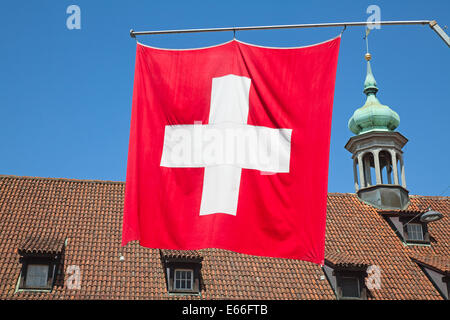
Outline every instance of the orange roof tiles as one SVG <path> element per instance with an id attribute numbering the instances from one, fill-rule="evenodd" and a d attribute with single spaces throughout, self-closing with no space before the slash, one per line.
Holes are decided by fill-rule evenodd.
<path id="1" fill-rule="evenodd" d="M 201 261 L 203 257 L 201 253 L 197 250 L 173 250 L 161 249 L 160 251 L 162 259 L 177 259 L 182 260 L 197 261 Z"/>
<path id="2" fill-rule="evenodd" d="M 28 237 L 22 245 L 18 249 L 19 253 L 24 254 L 22 253 L 29 254 L 38 253 L 57 254 L 62 253 L 64 245 L 64 239 L 39 238 L 41 237 Z"/>
<path id="3" fill-rule="evenodd" d="M 371 264 L 366 260 L 358 257 L 352 256 L 344 252 L 326 252 L 325 255 L 325 262 L 333 266 L 344 268 L 361 268 L 365 269 L 366 268 Z"/>
<path id="4" fill-rule="evenodd" d="M 447 274 L 450 274 L 450 258 L 447 256 L 432 255 L 428 256 L 422 255 L 412 255 L 411 257 L 413 260 L 418 262 L 424 265 L 431 267 L 440 271 Z"/>
<path id="5" fill-rule="evenodd" d="M 162 255 L 175 253 L 140 247 L 136 241 L 121 248 L 122 212 L 125 186 L 124 182 L 91 181 L 29 177 L 0 176 L 0 299 L 335 299 L 335 295 L 320 266 L 307 262 L 295 260 L 252 256 L 216 249 L 206 249 L 187 253 L 187 256 L 203 257 L 201 273 L 202 280 L 200 296 L 182 296 L 170 295 L 167 291 L 164 272 L 161 261 Z M 419 255 L 429 257 L 449 257 L 450 202 L 448 197 L 411 196 L 409 211 L 419 211 L 429 206 L 444 214 L 444 218 L 428 225 L 432 241 L 430 245 L 408 246 L 403 243 L 376 209 L 363 203 L 353 194 L 332 193 L 328 195 L 326 246 L 326 258 L 343 264 L 350 263 L 377 265 L 381 270 L 381 289 L 370 291 L 369 299 L 442 299 L 439 293 L 417 264 L 410 257 Z M 56 283 L 51 293 L 16 291 L 21 265 L 18 251 L 30 237 L 42 239 L 66 239 L 63 258 L 65 268 L 56 276 Z M 81 290 L 72 290 L 65 284 L 70 275 L 65 272 L 70 264 L 79 266 L 81 274 Z"/>

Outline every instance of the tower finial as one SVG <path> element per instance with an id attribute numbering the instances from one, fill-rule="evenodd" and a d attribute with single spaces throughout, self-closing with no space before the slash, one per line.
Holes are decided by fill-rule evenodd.
<path id="1" fill-rule="evenodd" d="M 370 61 L 372 57 L 370 53 L 369 54 L 368 37 L 371 30 L 372 29 L 366 28 L 365 36 L 364 38 L 366 41 L 366 50 L 365 59 L 367 62 L 367 73 L 366 78 L 364 84 L 364 91 L 365 95 L 376 94 L 378 90 L 376 81 L 373 75 L 371 68 Z"/>
<path id="2" fill-rule="evenodd" d="M 371 67 L 370 60 L 371 56 L 369 52 L 365 55 L 367 62 L 367 72 L 366 77 L 364 83 L 364 88 L 363 92 L 368 96 L 373 94 L 374 96 L 378 91 L 377 83 L 373 75 Z M 369 59 L 366 57 L 369 56 Z"/>

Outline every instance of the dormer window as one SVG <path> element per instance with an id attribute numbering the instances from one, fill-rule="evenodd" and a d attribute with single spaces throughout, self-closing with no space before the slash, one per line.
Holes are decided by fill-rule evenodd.
<path id="1" fill-rule="evenodd" d="M 404 243 L 412 245 L 421 245 L 430 243 L 430 235 L 428 231 L 428 223 L 431 223 L 426 221 L 422 221 L 421 217 L 426 212 L 418 211 L 381 211 L 380 214 L 384 217 L 396 234 Z"/>
<path id="2" fill-rule="evenodd" d="M 333 273 L 336 279 L 335 291 L 338 299 L 344 300 L 347 299 L 366 299 L 367 294 L 366 289 L 364 282 L 366 275 L 366 268 L 361 268 L 361 270 L 345 269 L 336 268 Z"/>
<path id="3" fill-rule="evenodd" d="M 25 277 L 24 286 L 28 288 L 44 288 L 48 286 L 49 272 L 50 266 L 47 264 L 29 264 L 27 268 L 26 276 Z"/>
<path id="4" fill-rule="evenodd" d="M 189 251 L 171 250 L 160 250 L 161 257 L 165 271 L 168 294 L 199 294 L 201 286 L 201 270 L 202 256 L 197 251 L 187 250 Z"/>
<path id="5" fill-rule="evenodd" d="M 428 228 L 427 223 L 421 222 L 418 217 L 412 220 L 407 218 L 400 218 L 400 222 L 403 223 L 403 227 L 404 237 L 405 242 L 409 244 L 428 244 L 430 241 L 430 236 L 428 232 Z"/>
<path id="6" fill-rule="evenodd" d="M 418 264 L 427 277 L 439 292 L 444 299 L 448 300 L 450 292 L 450 262 L 448 256 L 441 256 L 432 254 L 428 256 L 424 255 L 415 255 L 411 256 L 412 260 Z"/>
<path id="7" fill-rule="evenodd" d="M 409 223 L 411 224 L 407 224 L 407 230 L 408 240 L 415 241 L 424 241 L 424 236 L 423 231 L 422 224 L 416 223 Z"/>
<path id="8" fill-rule="evenodd" d="M 360 283 L 359 285 L 360 280 L 358 277 L 354 276 L 344 276 L 340 277 L 339 282 L 340 296 L 343 298 L 361 298 L 361 296 Z"/>
<path id="9" fill-rule="evenodd" d="M 326 253 L 325 263 L 323 267 L 324 272 L 330 284 L 335 292 L 337 299 L 367 299 L 367 289 L 365 285 L 365 279 L 367 275 L 367 271 L 368 264 L 356 258 L 343 253 Z"/>
<path id="10" fill-rule="evenodd" d="M 175 269 L 174 276 L 174 290 L 187 291 L 193 290 L 194 274 L 194 270 L 192 269 Z"/>
<path id="11" fill-rule="evenodd" d="M 24 258 L 21 276 L 21 280 L 19 285 L 19 289 L 26 290 L 50 290 L 52 289 L 56 266 L 50 259 L 42 258 L 44 259 L 28 259 Z"/>
<path id="12" fill-rule="evenodd" d="M 22 267 L 19 279 L 18 290 L 35 291 L 51 291 L 56 277 L 56 271 L 61 262 L 61 259 L 64 246 L 64 240 L 58 240 L 35 238 L 27 238 L 26 240 L 19 249 L 20 259 L 18 260 L 22 263 Z"/>

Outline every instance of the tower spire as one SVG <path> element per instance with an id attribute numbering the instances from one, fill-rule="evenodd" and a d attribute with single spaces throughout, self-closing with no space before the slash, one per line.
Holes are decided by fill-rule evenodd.
<path id="1" fill-rule="evenodd" d="M 367 71 L 366 78 L 364 84 L 364 93 L 367 95 L 371 94 L 375 94 L 379 91 L 378 90 L 377 84 L 372 72 L 370 61 L 372 57 L 370 53 L 369 52 L 368 37 L 371 29 L 367 28 L 366 31 L 365 39 L 366 43 L 366 50 L 365 59 L 367 62 Z"/>
<path id="2" fill-rule="evenodd" d="M 378 91 L 378 89 L 376 81 L 373 75 L 371 66 L 370 62 L 371 58 L 371 54 L 366 52 L 365 57 L 365 58 L 367 62 L 367 72 L 366 77 L 364 83 L 364 88 L 363 92 L 368 96 L 371 94 L 375 95 Z"/>
<path id="3" fill-rule="evenodd" d="M 365 38 L 366 42 L 366 50 L 365 59 L 367 62 L 367 71 L 364 83 L 364 88 L 363 92 L 367 96 L 365 104 L 354 112 L 348 123 L 348 127 L 353 133 L 357 135 L 372 131 L 392 131 L 396 129 L 400 122 L 400 118 L 397 113 L 385 105 L 381 104 L 376 95 L 379 90 L 374 76 L 372 71 L 371 62 L 372 57 L 368 50 L 368 37 L 370 30 L 367 29 Z"/>

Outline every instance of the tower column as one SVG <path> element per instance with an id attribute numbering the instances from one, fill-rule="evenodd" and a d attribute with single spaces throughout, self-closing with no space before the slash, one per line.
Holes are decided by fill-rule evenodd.
<path id="1" fill-rule="evenodd" d="M 358 180 L 357 163 L 357 159 L 355 159 L 357 158 L 353 159 L 353 166 L 354 180 L 354 184 L 356 192 L 359 190 L 360 186 L 358 184 Z"/>
<path id="2" fill-rule="evenodd" d="M 392 184 L 392 161 L 391 157 L 387 157 L 386 162 L 386 170 L 388 182 L 388 184 Z"/>
<path id="3" fill-rule="evenodd" d="M 366 187 L 366 183 L 364 177 L 363 164 L 362 155 L 360 152 L 357 157 L 358 159 L 358 164 L 360 180 L 360 188 L 362 188 Z"/>
<path id="4" fill-rule="evenodd" d="M 394 180 L 394 184 L 399 185 L 398 171 L 397 166 L 397 160 L 395 151 L 391 150 L 390 151 L 392 159 L 393 176 Z"/>
<path id="5" fill-rule="evenodd" d="M 371 172 L 370 169 L 370 159 L 367 157 L 363 157 L 364 172 L 366 185 L 364 186 L 369 187 L 367 186 L 372 186 Z"/>
<path id="6" fill-rule="evenodd" d="M 405 171 L 404 163 L 403 161 L 403 157 L 401 156 L 399 157 L 400 161 L 401 171 L 401 175 L 402 187 L 406 189 Z"/>
<path id="7" fill-rule="evenodd" d="M 373 151 L 374 162 L 376 179 L 376 184 L 382 184 L 381 175 L 380 163 L 379 158 L 379 153 L 380 151 L 381 150 L 377 149 Z"/>

